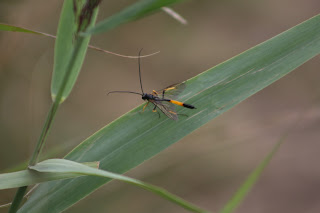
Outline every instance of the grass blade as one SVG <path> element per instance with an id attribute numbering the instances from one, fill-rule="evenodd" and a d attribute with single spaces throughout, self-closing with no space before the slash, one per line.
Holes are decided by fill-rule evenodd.
<path id="1" fill-rule="evenodd" d="M 107 178 L 110 178 L 126 182 L 127 183 L 135 185 L 152 192 L 166 199 L 179 205 L 184 208 L 189 210 L 193 212 L 207 212 L 203 210 L 170 193 L 163 189 L 143 182 L 132 178 L 102 170 L 97 169 L 81 164 L 72 161 L 61 159 L 51 159 L 39 163 L 35 166 L 31 166 L 30 169 L 35 170 L 42 173 L 42 172 L 47 173 L 52 173 L 56 175 L 60 173 L 66 175 L 89 175 Z"/>
<path id="2" fill-rule="evenodd" d="M 56 97 L 59 89 L 60 88 L 68 68 L 67 66 L 71 58 L 73 50 L 76 48 L 75 45 L 82 45 L 79 49 L 76 54 L 74 66 L 72 67 L 70 72 L 70 76 L 63 92 L 61 102 L 62 102 L 67 98 L 71 91 L 80 72 L 84 59 L 88 45 L 90 40 L 90 36 L 83 38 L 82 44 L 74 41 L 78 26 L 78 22 L 75 18 L 73 7 L 73 1 L 69 0 L 64 1 L 63 8 L 61 13 L 55 46 L 54 65 L 54 70 L 52 78 L 51 87 L 51 96 L 54 101 Z M 94 14 L 92 18 L 90 26 L 94 25 L 98 10 L 96 9 Z M 82 0 L 83 5 L 84 4 L 85 0 Z"/>
<path id="3" fill-rule="evenodd" d="M 229 201 L 220 212 L 223 213 L 229 213 L 233 212 L 236 208 L 243 200 L 252 188 L 259 178 L 267 165 L 268 165 L 272 158 L 278 150 L 280 146 L 286 138 L 283 138 L 276 144 L 272 150 L 266 157 L 256 168 L 248 177 L 246 180 Z"/>
<path id="4" fill-rule="evenodd" d="M 0 174 L 0 190 L 6 189 L 15 188 L 23 186 L 28 186 L 43 182 L 47 182 L 49 181 L 63 179 L 72 178 L 84 175 L 84 174 L 77 173 L 79 174 L 73 173 L 60 173 L 44 172 L 38 173 L 28 169 L 16 172 Z M 98 168 L 99 163 L 95 162 L 86 162 L 88 163 L 79 164 L 86 167 L 91 168 Z M 44 163 L 42 162 L 38 164 L 42 165 Z M 38 167 L 37 165 L 36 168 Z"/>
<path id="5" fill-rule="evenodd" d="M 96 8 L 101 0 L 95 0 L 88 2 L 84 0 L 75 1 L 67 0 L 64 3 L 56 42 L 55 53 L 55 68 L 60 67 L 54 71 L 51 86 L 53 102 L 51 106 L 36 146 L 28 165 L 33 165 L 36 163 L 44 145 L 59 106 L 68 96 L 76 80 L 82 64 L 89 41 L 90 37 L 83 38 L 78 36 L 79 30 L 85 30 L 88 26 L 92 26 L 94 24 L 97 13 L 97 9 Z M 15 213 L 19 207 L 27 187 L 23 186 L 18 189 L 8 213 Z M 66 50 L 64 45 L 66 45 Z"/>
<path id="6" fill-rule="evenodd" d="M 161 188 L 143 182 L 135 179 L 113 173 L 107 171 L 99 170 L 97 162 L 91 162 L 82 164 L 67 160 L 63 159 L 50 159 L 39 163 L 34 166 L 29 166 L 30 170 L 24 170 L 22 171 L 4 174 L 0 174 L 0 190 L 5 189 L 13 188 L 45 182 L 56 180 L 73 178 L 81 176 L 88 175 L 114 179 L 126 182 L 135 185 L 152 192 L 166 199 L 179 205 L 184 208 L 193 212 L 207 212 L 201 209 L 186 201 L 176 196 Z"/>
<path id="7" fill-rule="evenodd" d="M 88 29 L 84 34 L 87 35 L 95 34 L 105 32 L 110 30 L 122 24 L 126 23 L 130 21 L 133 21 L 148 15 L 161 9 L 162 7 L 170 5 L 178 2 L 182 0 L 142 0 L 128 7 L 116 14 L 98 23 L 93 27 Z"/>
<path id="8" fill-rule="evenodd" d="M 0 23 L 0 30 L 3 31 L 21 32 L 25 33 L 29 33 L 39 35 L 48 35 L 46 34 L 26 29 L 26 28 L 19 27 L 11 25 L 7 25 L 7 24 Z"/>
<path id="9" fill-rule="evenodd" d="M 289 73 L 299 66 L 320 53 L 320 16 L 318 15 L 297 26 L 219 65 L 208 70 L 186 82 L 186 88 L 178 99 L 197 106 L 197 110 L 180 109 L 179 113 L 188 114 L 189 117 L 181 117 L 179 121 L 175 122 L 162 115 L 159 120 L 157 114 L 152 112 L 138 113 L 142 109 L 142 105 L 129 112 L 97 132 L 82 143 L 66 156 L 67 159 L 79 162 L 100 160 L 102 169 L 117 173 L 123 173 L 135 167 L 158 153 L 237 104 Z M 63 211 L 108 181 L 104 179 L 92 177 L 84 177 L 71 180 L 60 181 L 53 184 L 42 184 L 18 212 L 38 212 L 45 209 L 55 212 Z M 78 193 L 71 193 L 76 189 Z"/>

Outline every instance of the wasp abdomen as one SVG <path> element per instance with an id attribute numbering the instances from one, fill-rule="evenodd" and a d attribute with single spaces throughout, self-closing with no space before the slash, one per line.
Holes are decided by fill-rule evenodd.
<path id="1" fill-rule="evenodd" d="M 194 106 L 189 104 L 183 103 L 183 107 L 185 107 L 191 109 L 195 109 L 195 107 Z"/>

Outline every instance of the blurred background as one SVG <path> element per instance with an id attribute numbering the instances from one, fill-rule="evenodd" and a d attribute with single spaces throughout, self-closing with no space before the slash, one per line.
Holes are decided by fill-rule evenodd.
<path id="1" fill-rule="evenodd" d="M 247 176 L 270 151 L 276 142 L 289 131 L 289 136 L 246 199 L 235 212 L 320 212 L 320 171 L 319 167 L 320 133 L 319 73 L 320 61 L 319 55 L 285 77 L 213 120 L 156 156 L 130 171 L 126 175 L 160 186 L 202 207 L 214 212 L 223 207 Z M 136 55 L 144 47 L 144 54 L 161 51 L 158 55 L 142 59 L 142 71 L 144 87 L 148 91 L 186 80 L 300 23 L 319 13 L 320 0 L 268 0 L 254 1 L 250 0 L 236 1 L 190 0 L 172 7 L 189 21 L 185 27 L 163 12 L 158 13 L 138 21 L 123 25 L 110 32 L 92 37 L 91 44 L 107 50 L 127 55 Z M 0 132 L 1 138 L 0 171 L 12 168 L 30 158 L 48 111 L 51 102 L 50 85 L 53 62 L 54 39 L 28 34 L 0 31 Z M 107 92 L 113 90 L 139 90 L 137 60 L 113 56 L 89 49 L 82 71 L 69 98 L 60 108 L 43 154 L 53 153 L 52 157 L 62 157 L 83 140 L 124 113 L 141 104 L 142 100 L 134 96 L 106 96 Z M 138 213 L 159 212 L 188 212 L 140 188 L 114 181 L 104 186 L 65 212 L 134 212 Z M 0 0 L 0 22 L 28 28 L 55 35 L 63 1 L 19 0 Z M 136 1 L 131 0 L 111 1 L 102 1 L 98 20 L 104 19 Z M 0 205 L 12 201 L 15 190 L 0 191 Z"/>

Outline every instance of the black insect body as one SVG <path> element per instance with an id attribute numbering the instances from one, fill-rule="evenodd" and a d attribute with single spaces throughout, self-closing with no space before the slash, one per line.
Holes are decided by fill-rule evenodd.
<path id="1" fill-rule="evenodd" d="M 142 93 L 130 91 L 112 91 L 107 94 L 114 93 L 128 93 L 141 95 L 142 99 L 148 103 L 143 107 L 143 112 L 149 103 L 151 103 L 154 105 L 153 111 L 157 113 L 156 109 L 158 108 L 167 116 L 171 119 L 176 120 L 178 120 L 178 114 L 176 113 L 174 105 L 178 105 L 187 108 L 192 109 L 196 109 L 194 106 L 189 104 L 174 100 L 173 98 L 175 97 L 182 92 L 185 88 L 185 84 L 181 84 L 170 86 L 164 89 L 163 89 L 161 93 L 156 92 L 154 89 L 152 93 L 144 93 L 142 85 L 141 75 L 140 64 L 140 55 L 141 51 L 140 49 L 138 61 L 139 67 L 139 75 L 141 91 Z M 170 91 L 169 95 L 165 97 L 165 93 L 167 92 Z M 162 93 L 161 97 L 158 96 Z"/>

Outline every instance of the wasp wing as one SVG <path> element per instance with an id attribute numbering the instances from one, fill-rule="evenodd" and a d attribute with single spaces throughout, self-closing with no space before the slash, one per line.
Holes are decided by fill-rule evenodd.
<path id="1" fill-rule="evenodd" d="M 174 84 L 167 87 L 163 89 L 158 92 L 159 96 L 162 96 L 163 93 L 165 97 L 171 99 L 175 99 L 186 87 L 187 86 L 183 83 L 179 83 L 181 84 Z"/>
<path id="2" fill-rule="evenodd" d="M 157 107 L 168 117 L 173 120 L 178 120 L 178 116 L 175 110 L 175 106 L 169 102 L 159 101 L 154 100 L 150 100 L 150 102 L 154 104 Z"/>

